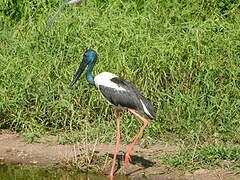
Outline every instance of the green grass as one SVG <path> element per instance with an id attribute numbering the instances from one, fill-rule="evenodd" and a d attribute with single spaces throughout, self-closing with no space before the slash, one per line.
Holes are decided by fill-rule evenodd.
<path id="1" fill-rule="evenodd" d="M 144 136 L 141 141 L 144 144 L 149 144 L 162 140 L 174 139 L 186 146 L 198 147 L 202 144 L 210 145 L 219 143 L 228 144 L 240 144 L 240 90 L 240 19 L 237 1 L 200 1 L 193 1 L 187 4 L 182 1 L 173 1 L 167 2 L 155 0 L 109 1 L 92 0 L 80 5 L 74 5 L 66 7 L 49 30 L 45 31 L 45 24 L 61 4 L 57 2 L 37 1 L 26 2 L 19 1 L 1 1 L 0 33 L 0 128 L 9 128 L 21 132 L 32 141 L 45 133 L 62 134 L 60 138 L 62 143 L 68 142 L 85 141 L 93 142 L 97 139 L 101 142 L 112 142 L 115 135 L 115 121 L 112 108 L 102 99 L 96 89 L 87 84 L 83 77 L 72 90 L 67 87 L 82 57 L 83 52 L 89 48 L 95 49 L 99 54 L 99 60 L 95 69 L 95 74 L 105 71 L 109 71 L 133 82 L 153 103 L 157 110 L 157 119 L 151 122 L 150 127 L 146 129 Z M 123 113 L 121 126 L 123 135 L 122 142 L 130 142 L 142 124 L 128 113 Z"/>
<path id="2" fill-rule="evenodd" d="M 184 170 L 191 170 L 191 171 L 202 168 L 217 168 L 215 167 L 229 168 L 235 170 L 236 174 L 240 172 L 240 146 L 238 145 L 227 145 L 229 146 L 223 145 L 218 145 L 216 146 L 210 146 L 204 147 L 197 149 L 191 150 L 193 149 L 185 149 L 183 150 L 178 154 L 167 155 L 164 160 L 166 164 L 170 167 L 178 168 Z"/>

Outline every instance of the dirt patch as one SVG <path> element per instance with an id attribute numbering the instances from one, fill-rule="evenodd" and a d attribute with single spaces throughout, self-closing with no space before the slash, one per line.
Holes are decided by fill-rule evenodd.
<path id="1" fill-rule="evenodd" d="M 5 163 L 13 163 L 28 164 L 36 166 L 41 166 L 60 167 L 64 166 L 70 162 L 74 162 L 78 157 L 87 156 L 91 158 L 89 161 L 93 160 L 93 154 L 103 155 L 107 157 L 106 161 L 103 168 L 105 172 L 108 172 L 113 149 L 114 149 L 114 145 L 110 144 L 98 144 L 94 145 L 90 144 L 86 145 L 79 144 L 69 145 L 60 145 L 55 142 L 27 143 L 22 137 L 17 134 L 3 133 L 0 136 L 0 160 Z M 120 151 L 118 157 L 118 174 L 123 174 L 128 175 L 131 177 L 147 177 L 150 179 L 179 179 L 202 180 L 209 179 L 213 180 L 224 179 L 240 179 L 240 175 L 235 175 L 230 171 L 226 169 L 219 169 L 211 170 L 201 169 L 191 173 L 187 172 L 171 171 L 163 165 L 162 160 L 155 157 L 156 154 L 160 157 L 169 153 L 174 153 L 179 150 L 177 147 L 164 144 L 157 144 L 151 147 L 143 148 L 137 146 L 135 151 L 132 156 L 132 164 L 126 169 L 122 164 L 122 160 L 126 151 L 127 147 L 126 145 L 121 145 Z M 50 136 L 47 138 L 53 139 L 56 137 Z"/>

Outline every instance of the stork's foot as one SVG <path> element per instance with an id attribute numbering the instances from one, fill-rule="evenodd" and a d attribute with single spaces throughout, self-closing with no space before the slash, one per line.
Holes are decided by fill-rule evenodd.
<path id="1" fill-rule="evenodd" d="M 109 178 L 111 180 L 112 180 L 114 176 L 111 174 L 110 174 L 106 177 Z"/>
<path id="2" fill-rule="evenodd" d="M 111 180 L 114 178 L 114 166 L 115 162 L 112 158 L 109 162 L 110 163 L 112 163 L 112 167 L 110 172 L 108 176 L 106 177 L 109 178 Z"/>
<path id="3" fill-rule="evenodd" d="M 128 167 L 129 166 L 131 161 L 131 157 L 130 154 L 126 154 L 125 156 L 125 160 L 124 161 L 125 167 Z"/>

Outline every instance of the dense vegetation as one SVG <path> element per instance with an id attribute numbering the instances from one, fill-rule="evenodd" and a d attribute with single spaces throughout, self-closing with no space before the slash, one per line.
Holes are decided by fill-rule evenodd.
<path id="1" fill-rule="evenodd" d="M 22 0 L 2 0 L 0 4 L 0 103 L 0 128 L 10 128 L 14 130 L 23 132 L 28 138 L 35 138 L 46 132 L 60 134 L 60 142 L 88 141 L 111 142 L 115 134 L 115 121 L 112 108 L 102 99 L 96 89 L 88 85 L 84 78 L 71 90 L 67 87 L 82 57 L 83 52 L 89 48 L 95 49 L 99 54 L 99 60 L 95 69 L 96 74 L 103 71 L 109 71 L 133 82 L 153 103 L 158 110 L 156 119 L 145 132 L 142 142 L 149 143 L 156 142 L 160 140 L 174 139 L 188 147 L 199 147 L 220 144 L 226 144 L 240 144 L 240 28 L 239 1 L 229 0 L 208 0 L 187 2 L 182 0 L 163 1 L 155 0 L 132 0 L 126 1 L 102 0 L 90 0 L 86 3 L 66 7 L 51 27 L 46 31 L 45 24 L 63 2 L 43 0 L 26 1 Z M 142 124 L 128 113 L 123 113 L 122 127 L 123 141 L 131 141 L 135 133 Z"/>

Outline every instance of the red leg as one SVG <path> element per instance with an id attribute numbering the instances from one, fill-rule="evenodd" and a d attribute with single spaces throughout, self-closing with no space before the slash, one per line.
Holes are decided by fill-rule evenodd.
<path id="1" fill-rule="evenodd" d="M 142 126 L 140 130 L 135 137 L 134 141 L 133 142 L 130 146 L 127 152 L 126 151 L 125 160 L 125 166 L 127 167 L 130 163 L 131 159 L 130 155 L 133 151 L 134 147 L 136 144 L 139 138 L 142 134 L 144 130 L 148 124 L 148 122 L 145 118 L 138 114 L 135 110 L 127 108 L 129 109 L 126 110 L 130 111 L 133 114 L 138 118 L 143 121 L 144 125 Z"/>
<path id="2" fill-rule="evenodd" d="M 115 147 L 114 156 L 112 161 L 112 165 L 110 173 L 108 177 L 111 179 L 113 178 L 114 171 L 115 165 L 117 154 L 119 150 L 120 134 L 120 109 L 115 109 L 115 111 L 114 111 L 117 121 L 117 126 L 116 139 L 116 143 Z"/>

